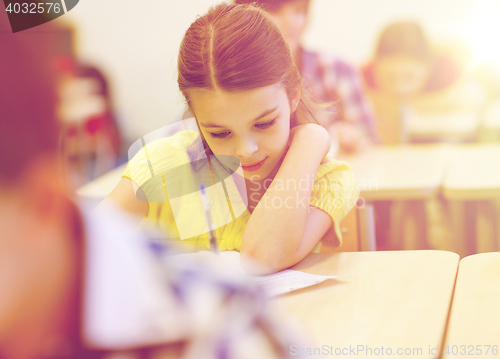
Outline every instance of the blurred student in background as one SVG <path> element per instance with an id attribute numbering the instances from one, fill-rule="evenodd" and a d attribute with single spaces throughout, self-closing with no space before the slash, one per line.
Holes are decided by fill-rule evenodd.
<path id="1" fill-rule="evenodd" d="M 79 64 L 76 60 L 67 57 L 58 59 L 56 67 L 60 77 L 58 84 L 59 103 L 58 110 L 58 117 L 62 124 L 62 151 L 64 164 L 66 172 L 75 187 L 79 187 L 89 181 L 96 178 L 114 168 L 120 160 L 122 140 L 119 128 L 115 116 L 110 87 L 103 73 L 93 66 Z"/>
<path id="2" fill-rule="evenodd" d="M 207 257 L 206 263 L 174 264 L 165 256 L 171 249 L 150 242 L 135 226 L 130 229 L 130 219 L 113 208 L 91 214 L 80 208 L 70 199 L 68 185 L 62 180 L 58 152 L 59 124 L 56 119 L 56 87 L 47 62 L 37 60 L 36 54 L 22 42 L 22 35 L 12 34 L 3 14 L 0 21 L 0 180 L 0 359 L 76 358 L 108 358 L 118 353 L 127 358 L 221 358 L 287 357 L 288 348 L 293 343 L 287 331 L 281 331 L 269 315 L 265 299 L 258 288 L 241 284 L 241 279 L 214 272 Z"/>
<path id="3" fill-rule="evenodd" d="M 484 98 L 484 93 L 480 85 L 471 78 L 466 76 L 463 63 L 449 51 L 439 51 L 431 45 L 422 27 L 416 22 L 407 21 L 392 23 L 383 29 L 376 45 L 373 58 L 363 69 L 363 74 L 367 91 L 375 107 L 377 127 L 384 144 L 395 144 L 407 141 L 408 134 L 405 127 L 408 116 L 414 113 L 418 115 L 447 115 L 471 111 L 476 112 L 477 117 Z"/>
<path id="4" fill-rule="evenodd" d="M 364 93 L 363 84 L 360 76 L 355 68 L 338 57 L 310 51 L 301 46 L 301 38 L 308 22 L 310 0 L 235 0 L 236 4 L 249 3 L 256 3 L 271 14 L 287 37 L 296 64 L 302 77 L 305 81 L 306 86 L 316 100 L 327 103 L 337 102 L 331 107 L 332 113 L 322 120 L 322 124 L 327 128 L 333 139 L 337 140 L 341 151 L 350 153 L 364 150 L 372 144 L 379 142 L 371 106 Z"/>
<path id="5" fill-rule="evenodd" d="M 449 57 L 443 55 L 437 56 L 433 54 L 427 38 L 422 28 L 418 23 L 410 22 L 399 22 L 388 25 L 382 32 L 376 47 L 373 62 L 364 68 L 363 73 L 366 83 L 370 89 L 377 89 L 388 92 L 394 96 L 403 98 L 418 93 L 437 91 L 449 86 L 458 80 L 461 74 L 457 64 Z"/>
<path id="6" fill-rule="evenodd" d="M 435 123 L 441 120 L 446 121 L 453 128 L 454 122 L 469 114 L 472 119 L 479 118 L 484 99 L 481 85 L 466 73 L 464 59 L 456 56 L 444 46 L 440 48 L 432 45 L 420 23 L 409 21 L 400 21 L 388 25 L 382 30 L 374 51 L 373 59 L 363 68 L 363 74 L 368 94 L 374 106 L 378 131 L 385 146 L 411 142 L 430 141 L 450 141 L 453 137 L 447 138 L 445 133 L 421 138 L 411 133 L 411 126 L 428 117 Z M 402 223 L 401 215 L 405 210 L 401 207 L 408 204 L 377 201 L 375 205 L 377 240 L 378 248 L 389 249 L 390 228 L 394 229 Z M 442 249 L 442 243 L 449 240 L 449 233 L 447 221 L 447 203 L 434 199 L 426 201 L 427 225 L 431 234 L 430 242 Z M 412 233 L 404 233 L 397 236 L 408 235 Z"/>

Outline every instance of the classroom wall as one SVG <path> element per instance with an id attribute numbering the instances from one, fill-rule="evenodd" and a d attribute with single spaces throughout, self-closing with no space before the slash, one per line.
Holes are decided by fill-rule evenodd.
<path id="1" fill-rule="evenodd" d="M 197 15 L 206 11 L 211 5 L 220 2 L 212 0 L 185 0 L 181 1 L 165 0 L 84 0 L 73 11 L 61 18 L 62 22 L 73 24 L 77 30 L 77 53 L 85 61 L 98 65 L 108 74 L 114 91 L 118 114 L 124 134 L 131 141 L 178 118 L 183 113 L 184 103 L 176 85 L 176 61 L 178 48 L 184 32 Z M 324 49 L 338 53 L 353 63 L 360 64 L 368 59 L 373 50 L 374 43 L 382 26 L 389 22 L 403 18 L 419 20 L 428 28 L 430 34 L 445 38 L 462 36 L 467 24 L 471 22 L 484 0 L 312 0 L 311 20 L 303 41 L 311 48 Z"/>
<path id="2" fill-rule="evenodd" d="M 339 0 L 313 0 L 311 11 L 311 23 L 303 40 L 311 47 L 319 49 L 324 48 L 341 54 L 347 59 L 358 64 L 363 62 L 370 57 L 381 29 L 391 22 L 402 20 L 415 20 L 420 22 L 433 37 L 448 38 L 457 38 L 463 35 L 463 28 L 473 21 L 480 7 L 481 0 Z"/>

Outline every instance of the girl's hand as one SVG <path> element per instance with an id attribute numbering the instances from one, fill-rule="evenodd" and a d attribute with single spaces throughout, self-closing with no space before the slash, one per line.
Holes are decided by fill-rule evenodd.
<path id="1" fill-rule="evenodd" d="M 261 205 L 257 206 L 250 217 L 242 237 L 241 253 L 242 263 L 247 270 L 261 274 L 266 274 L 275 272 L 291 266 L 299 261 L 309 254 L 333 222 L 329 214 L 317 208 L 311 208 L 310 201 L 316 175 L 321 162 L 330 150 L 331 142 L 330 137 L 326 129 L 319 125 L 313 124 L 305 124 L 294 127 L 290 130 L 289 147 L 277 172 L 271 184 L 260 200 Z M 251 268 L 247 265 L 248 261 L 261 265 L 258 269 Z M 268 204 L 282 203 L 277 206 Z M 286 186 L 281 185 L 286 182 Z"/>
<path id="2" fill-rule="evenodd" d="M 332 141 L 328 132 L 325 128 L 317 124 L 309 123 L 307 124 L 300 125 L 293 127 L 290 131 L 289 141 L 288 144 L 288 148 L 295 147 L 299 149 L 306 149 L 310 151 L 316 151 L 321 154 L 322 163 L 326 162 L 326 156 L 330 150 Z"/>
<path id="3" fill-rule="evenodd" d="M 337 134 L 339 141 L 340 150 L 346 153 L 358 153 L 367 150 L 370 146 L 370 141 L 364 132 L 357 126 L 353 124 L 345 122 L 340 122 L 333 125 L 333 129 Z"/>

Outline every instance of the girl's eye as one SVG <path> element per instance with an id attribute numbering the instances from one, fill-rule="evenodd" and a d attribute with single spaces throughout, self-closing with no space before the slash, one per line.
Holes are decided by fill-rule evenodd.
<path id="1" fill-rule="evenodd" d="M 229 131 L 224 131 L 226 132 L 216 133 L 210 133 L 211 137 L 216 138 L 223 138 L 227 137 L 230 133 Z"/>
<path id="2" fill-rule="evenodd" d="M 255 125 L 257 127 L 260 129 L 266 129 L 270 127 L 275 124 L 276 120 L 276 119 L 271 120 L 273 121 L 268 122 Z"/>

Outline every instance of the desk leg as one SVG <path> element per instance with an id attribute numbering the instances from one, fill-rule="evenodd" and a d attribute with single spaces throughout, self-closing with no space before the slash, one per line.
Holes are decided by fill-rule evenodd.
<path id="1" fill-rule="evenodd" d="M 453 236 L 456 243 L 455 246 L 455 251 L 462 257 L 464 257 L 476 253 L 477 247 L 477 202 L 473 201 L 466 201 L 450 200 L 450 208 L 452 212 L 452 226 Z"/>
<path id="2" fill-rule="evenodd" d="M 463 239 L 465 255 L 469 255 L 477 253 L 496 251 L 500 250 L 500 204 L 499 200 L 486 200 L 482 201 L 464 201 L 463 218 Z"/>
<path id="3" fill-rule="evenodd" d="M 391 223 L 393 223 L 391 216 L 391 207 L 393 204 L 393 202 L 388 200 L 384 200 L 380 201 L 375 201 L 368 203 L 373 205 L 375 218 L 376 245 L 378 250 L 385 250 L 394 249 L 394 243 L 391 242 Z"/>
<path id="4" fill-rule="evenodd" d="M 499 213 L 500 213 L 498 204 L 493 201 L 460 201 L 450 200 L 450 207 L 452 211 L 452 227 L 454 238 L 457 243 L 456 249 L 452 249 L 462 257 L 481 252 L 486 252 L 499 249 L 500 242 L 499 225 L 500 218 Z"/>
<path id="5" fill-rule="evenodd" d="M 394 202 L 394 205 L 391 209 L 392 213 L 391 214 L 391 244 L 397 248 L 410 250 L 417 249 L 429 249 L 428 232 L 428 224 L 425 201 L 423 200 L 406 200 Z"/>
<path id="6" fill-rule="evenodd" d="M 477 215 L 478 203 L 475 201 L 464 201 L 464 212 L 463 223 L 464 227 L 463 229 L 465 249 L 465 256 L 471 255 L 477 253 L 477 237 L 476 233 L 477 227 Z"/>
<path id="7" fill-rule="evenodd" d="M 414 227 L 414 235 L 412 243 L 405 243 L 405 248 L 410 249 L 429 249 L 428 232 L 428 224 L 426 208 L 426 204 L 424 200 L 410 200 L 406 201 L 407 205 L 408 216 L 413 223 Z"/>
<path id="8" fill-rule="evenodd" d="M 469 255 L 482 252 L 486 252 L 498 250 L 499 233 L 499 224 L 498 226 L 499 216 L 498 205 L 497 201 L 464 201 L 463 230 L 465 249 L 465 255 Z"/>
<path id="9" fill-rule="evenodd" d="M 456 252 L 462 257 L 464 257 L 468 251 L 467 252 L 466 245 L 466 240 L 464 219 L 465 217 L 465 202 L 457 200 L 449 200 L 450 218 L 450 228 L 452 232 L 452 241 L 451 245 L 450 250 Z"/>
<path id="10" fill-rule="evenodd" d="M 477 222 L 476 224 L 477 228 L 476 232 L 477 240 L 477 253 L 481 253 L 497 251 L 499 250 L 498 243 L 498 203 L 492 199 L 492 201 L 487 200 L 477 202 Z"/>
<path id="11" fill-rule="evenodd" d="M 494 223 L 493 229 L 494 237 L 494 241 L 496 245 L 496 251 L 500 251 L 500 199 L 499 201 L 498 199 L 493 201 L 494 211 L 495 215 L 494 216 L 494 220 L 493 225 Z"/>

